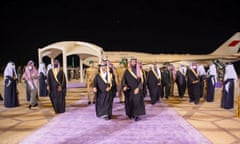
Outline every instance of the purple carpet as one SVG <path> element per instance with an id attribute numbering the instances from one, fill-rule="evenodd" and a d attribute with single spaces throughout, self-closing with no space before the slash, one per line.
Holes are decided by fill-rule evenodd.
<path id="1" fill-rule="evenodd" d="M 141 120 L 136 122 L 127 118 L 124 111 L 124 105 L 117 102 L 114 103 L 113 115 L 113 119 L 109 120 L 105 120 L 95 117 L 95 109 L 94 105 L 87 106 L 85 101 L 82 100 L 67 108 L 67 112 L 63 114 L 60 114 L 54 117 L 50 122 L 27 137 L 20 144 L 208 144 L 212 143 L 209 141 L 187 122 L 172 109 L 168 107 L 163 103 L 158 103 L 157 105 L 153 106 L 149 104 L 146 104 L 146 110 L 147 114 Z"/>
<path id="2" fill-rule="evenodd" d="M 217 88 L 221 88 L 223 84 L 222 83 L 221 81 L 218 81 L 215 86 Z"/>
<path id="3" fill-rule="evenodd" d="M 69 89 L 74 88 L 86 88 L 86 84 L 85 83 L 75 82 L 69 82 L 67 86 L 67 88 L 71 88 Z"/>

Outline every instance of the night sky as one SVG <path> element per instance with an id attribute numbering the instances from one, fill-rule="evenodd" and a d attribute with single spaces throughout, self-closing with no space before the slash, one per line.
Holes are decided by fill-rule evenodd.
<path id="1" fill-rule="evenodd" d="M 32 59 L 37 62 L 37 49 L 48 45 L 55 42 L 66 41 L 81 41 L 90 42 L 98 45 L 107 51 L 138 51 L 154 53 L 180 53 L 205 54 L 213 51 L 236 32 L 240 31 L 240 6 L 237 0 L 201 0 L 197 1 L 175 0 L 156 1 L 150 0 L 87 0 L 83 1 L 79 0 L 34 0 L 30 1 L 24 0 L 8 0 L 0 4 L 1 34 L 1 47 L 2 51 L 0 56 L 1 60 L 0 64 L 5 66 L 8 61 L 12 60 L 18 65 L 24 65 L 28 60 Z"/>

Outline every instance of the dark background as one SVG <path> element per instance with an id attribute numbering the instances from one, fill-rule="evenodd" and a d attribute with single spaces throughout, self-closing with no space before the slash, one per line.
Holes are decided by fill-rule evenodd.
<path id="1" fill-rule="evenodd" d="M 240 31 L 240 6 L 237 0 L 201 0 L 197 1 L 175 0 L 156 1 L 150 0 L 88 0 L 84 1 L 78 0 L 50 0 L 46 1 L 42 0 L 34 0 L 30 1 L 22 0 L 10 0 L 1 2 L 0 9 L 1 45 L 0 66 L 4 67 L 8 61 L 12 60 L 18 65 L 25 65 L 30 58 L 36 62 L 38 61 L 38 54 L 37 49 L 44 47 L 52 43 L 62 41 L 81 41 L 90 42 L 98 45 L 106 51 L 139 51 L 153 53 L 178 53 L 205 54 L 213 51 L 236 32 Z"/>

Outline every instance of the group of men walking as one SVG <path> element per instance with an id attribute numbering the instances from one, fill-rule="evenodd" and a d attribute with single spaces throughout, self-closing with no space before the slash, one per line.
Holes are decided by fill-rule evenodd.
<path id="1" fill-rule="evenodd" d="M 126 114 L 130 119 L 134 119 L 136 121 L 140 120 L 140 116 L 145 114 L 144 93 L 145 88 L 144 87 L 144 81 L 147 79 L 144 79 L 144 74 L 139 63 L 138 63 L 136 59 L 131 59 L 128 68 L 122 73 L 122 77 L 120 81 L 118 76 L 117 78 L 116 76 L 116 72 L 114 69 L 113 65 L 111 65 L 109 61 L 106 61 L 99 65 L 99 71 L 97 75 L 95 77 L 93 81 L 93 90 L 95 94 L 96 98 L 96 113 L 97 117 L 100 117 L 108 120 L 112 118 L 112 117 L 113 98 L 116 96 L 117 90 L 122 98 L 121 92 L 125 93 L 124 94 L 124 101 L 121 97 L 122 102 L 125 102 L 125 108 Z M 116 79 L 118 79 L 118 84 L 120 84 L 120 87 L 117 86 Z"/>
<path id="2" fill-rule="evenodd" d="M 173 89 L 175 82 L 176 84 L 179 98 L 183 98 L 187 90 L 189 97 L 189 102 L 192 103 L 199 104 L 200 98 L 204 96 L 204 91 L 206 87 L 206 93 L 205 100 L 208 102 L 214 102 L 215 88 L 218 77 L 217 69 L 214 63 L 210 64 L 207 68 L 200 64 L 194 63 L 189 66 L 181 65 L 176 68 L 170 64 L 160 68 L 158 64 L 154 63 L 148 70 L 144 69 L 141 63 L 135 58 L 131 58 L 129 61 L 121 62 L 117 70 L 109 60 L 103 60 L 101 64 L 99 64 L 98 68 L 94 67 L 93 62 L 89 63 L 90 67 L 86 71 L 86 80 L 88 92 L 88 104 L 95 104 L 96 112 L 96 116 L 108 120 L 112 118 L 113 101 L 116 95 L 120 98 L 120 103 L 124 103 L 126 115 L 131 119 L 137 121 L 141 120 L 141 116 L 146 114 L 144 98 L 149 95 L 152 106 L 164 98 L 168 99 L 169 97 L 174 95 Z M 66 78 L 64 73 L 60 66 L 60 62 L 56 59 L 51 67 L 47 71 L 44 64 L 40 64 L 38 70 L 35 66 L 33 61 L 28 61 L 22 77 L 26 82 L 26 90 L 27 100 L 29 96 L 29 109 L 38 106 L 37 97 L 37 93 L 41 96 L 49 96 L 55 112 L 60 113 L 65 112 Z M 19 106 L 17 83 L 18 79 L 14 62 L 9 62 L 4 71 L 4 103 L 5 107 L 14 107 Z M 232 64 L 226 64 L 224 71 L 222 95 L 221 107 L 227 109 L 233 108 L 234 102 L 234 88 L 238 79 L 236 72 Z"/>
<path id="3" fill-rule="evenodd" d="M 117 92 L 120 97 L 120 102 L 125 104 L 125 110 L 126 114 L 130 119 L 134 119 L 136 121 L 140 120 L 141 115 L 145 115 L 146 113 L 144 99 L 149 94 L 152 106 L 158 102 L 163 98 L 169 99 L 167 98 L 174 95 L 173 88 L 174 84 L 176 83 L 179 98 L 183 98 L 187 90 L 189 97 L 189 103 L 200 104 L 200 98 L 204 98 L 206 102 L 214 102 L 215 88 L 218 81 L 218 72 L 215 64 L 213 63 L 205 67 L 201 64 L 193 63 L 189 66 L 181 65 L 175 69 L 173 65 L 166 65 L 160 68 L 155 62 L 150 69 L 146 70 L 143 69 L 141 63 L 138 62 L 136 58 L 132 58 L 128 63 L 128 66 L 124 68 L 120 67 L 116 69 L 114 74 L 114 67 L 111 67 L 107 64 L 100 64 L 97 74 L 93 79 L 93 90 L 96 102 L 96 116 L 106 119 L 111 119 L 112 115 L 113 99 Z M 227 109 L 233 108 L 234 98 L 234 85 L 236 85 L 237 77 L 236 72 L 232 64 L 226 64 L 224 72 L 223 85 L 222 98 L 221 107 Z M 123 69 L 122 70 L 118 77 L 119 69 Z"/>

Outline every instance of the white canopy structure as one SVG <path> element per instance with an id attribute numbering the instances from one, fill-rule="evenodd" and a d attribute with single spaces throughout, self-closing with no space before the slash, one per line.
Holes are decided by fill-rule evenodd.
<path id="1" fill-rule="evenodd" d="M 83 63 L 87 63 L 88 62 L 84 60 L 88 60 L 92 58 L 96 60 L 96 56 L 99 64 L 101 62 L 103 54 L 103 49 L 100 47 L 94 44 L 86 42 L 76 41 L 65 41 L 61 42 L 57 42 L 49 45 L 45 47 L 41 48 L 38 49 L 38 53 L 39 65 L 43 60 L 43 58 L 47 56 L 48 57 L 51 59 L 51 63 L 53 64 L 55 58 L 61 54 L 62 54 L 62 62 L 63 70 L 67 75 L 67 56 L 73 55 L 77 55 L 79 56 L 80 64 L 80 82 L 83 82 Z"/>

